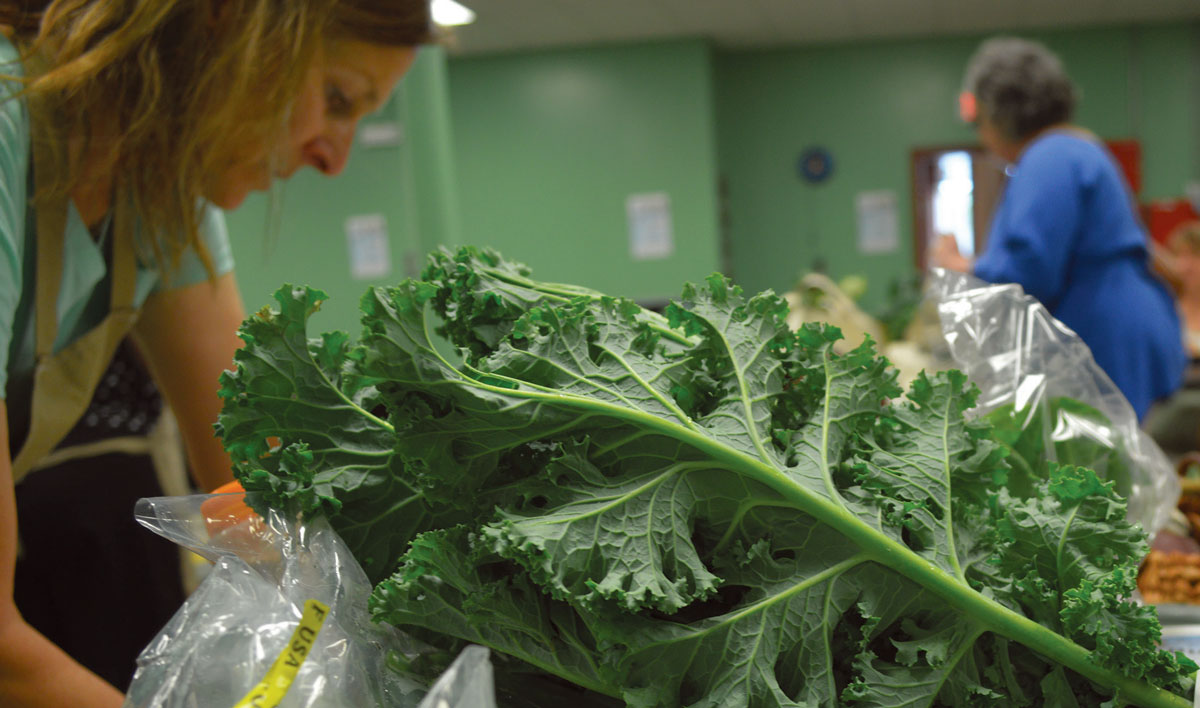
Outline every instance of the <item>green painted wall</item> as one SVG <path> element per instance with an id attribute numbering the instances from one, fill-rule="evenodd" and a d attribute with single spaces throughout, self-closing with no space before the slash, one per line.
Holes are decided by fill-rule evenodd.
<path id="1" fill-rule="evenodd" d="M 418 266 L 421 254 L 440 244 L 470 243 L 495 247 L 549 279 L 578 283 L 648 301 L 675 295 L 683 281 L 697 279 L 724 264 L 747 289 L 786 289 L 813 264 L 822 262 L 834 277 L 861 272 L 873 283 L 864 303 L 870 310 L 882 306 L 890 280 L 912 275 L 910 153 L 913 148 L 970 142 L 975 138 L 953 113 L 963 66 L 981 36 L 744 51 L 712 51 L 702 39 L 449 59 L 438 49 L 426 49 L 381 119 L 401 121 L 407 137 L 400 147 L 356 149 L 346 173 L 333 181 L 308 172 L 286 184 L 274 227 L 268 226 L 269 199 L 260 195 L 228 218 L 247 308 L 260 308 L 283 281 L 312 284 L 330 292 L 332 299 L 315 320 L 318 327 L 357 330 L 357 299 L 370 283 L 351 279 L 343 224 L 350 215 L 383 212 L 388 222 L 394 272 L 381 282 L 393 283 Z M 1184 181 L 1200 179 L 1200 23 L 1035 33 L 1060 54 L 1083 92 L 1079 121 L 1108 138 L 1137 137 L 1143 144 L 1145 197 L 1179 196 Z M 676 252 L 669 259 L 635 262 L 630 259 L 624 200 L 630 193 L 666 191 L 672 199 Z M 854 198 L 860 191 L 895 190 L 899 201 L 900 251 L 894 254 L 864 257 L 856 252 Z M 796 156 L 809 145 L 824 145 L 834 154 L 835 174 L 826 184 L 808 186 L 795 177 Z M 721 255 L 721 210 L 727 218 L 728 260 Z M 718 178 L 727 185 L 727 202 L 718 203 Z"/>
<path id="2" fill-rule="evenodd" d="M 836 277 L 852 273 L 864 274 L 872 284 L 863 303 L 869 310 L 883 306 L 889 281 L 913 274 L 910 157 L 912 148 L 975 142 L 972 131 L 955 118 L 955 100 L 965 63 L 982 37 L 976 36 L 717 53 L 714 59 L 720 169 L 729 189 L 731 263 L 734 276 L 749 289 L 788 289 L 798 275 L 818 263 Z M 1196 143 L 1200 116 L 1196 101 L 1198 24 L 1021 34 L 1046 42 L 1061 58 L 1083 93 L 1077 120 L 1106 138 L 1139 138 L 1143 143 L 1144 197 L 1180 196 L 1185 180 L 1200 177 Z M 898 197 L 901 247 L 896 254 L 863 256 L 856 252 L 855 195 L 865 190 L 893 190 Z M 834 154 L 835 173 L 825 184 L 810 186 L 796 178 L 795 163 L 800 150 L 811 145 L 823 145 Z"/>
<path id="3" fill-rule="evenodd" d="M 413 217 L 416 230 L 412 244 L 421 255 L 443 244 L 460 242 L 461 224 L 458 185 L 456 179 L 446 55 L 442 50 L 426 50 L 423 59 L 405 79 L 401 118 L 411 139 L 407 142 L 412 158 L 405 161 L 408 179 L 415 203 L 409 212 Z"/>
<path id="4" fill-rule="evenodd" d="M 364 147 L 356 141 L 346 170 L 334 179 L 306 168 L 276 190 L 274 214 L 270 195 L 254 194 L 237 211 L 226 214 L 237 267 L 237 277 L 248 312 L 273 302 L 272 294 L 282 283 L 307 284 L 326 291 L 331 297 L 313 319 L 312 332 L 340 329 L 359 334 L 358 300 L 371 284 L 394 284 L 418 268 L 425 252 L 437 244 L 456 240 L 458 211 L 449 128 L 444 51 L 425 47 L 387 106 L 377 116 L 364 119 L 364 125 L 376 121 L 398 121 L 403 126 L 404 138 L 398 146 Z M 351 275 L 345 227 L 348 216 L 383 213 L 388 227 L 392 273 L 378 280 L 357 280 Z"/>
<path id="5" fill-rule="evenodd" d="M 1200 22 L 1175 26 L 1142 28 L 1133 32 L 1133 47 L 1137 50 L 1132 63 L 1137 70 L 1132 91 L 1137 98 L 1131 131 L 1141 140 L 1145 170 L 1142 197 L 1148 199 L 1179 197 L 1187 181 L 1200 179 Z"/>
<path id="6" fill-rule="evenodd" d="M 697 280 L 718 268 L 716 157 L 710 52 L 701 40 L 451 59 L 450 64 L 451 109 L 464 242 L 497 248 L 508 257 L 530 264 L 536 277 L 575 283 L 642 300 L 656 300 L 676 295 L 685 280 Z M 672 203 L 675 254 L 662 260 L 632 261 L 630 254 L 625 205 L 628 194 L 666 191 Z"/>
<path id="7" fill-rule="evenodd" d="M 720 166 L 728 188 L 732 275 L 748 289 L 785 291 L 810 268 L 823 267 L 834 276 L 862 272 L 872 284 L 867 296 L 874 298 L 880 291 L 880 283 L 912 261 L 910 238 L 911 207 L 908 202 L 909 156 L 913 146 L 970 141 L 970 132 L 958 123 L 952 109 L 958 89 L 960 70 L 974 43 L 970 39 L 932 43 L 899 43 L 822 47 L 762 52 L 720 53 L 717 58 L 717 106 Z M 856 252 L 855 196 L 862 191 L 892 189 L 897 196 L 902 249 L 896 254 L 862 257 Z M 826 181 L 813 185 L 797 178 L 797 156 L 809 146 L 822 146 L 833 155 L 833 172 Z"/>

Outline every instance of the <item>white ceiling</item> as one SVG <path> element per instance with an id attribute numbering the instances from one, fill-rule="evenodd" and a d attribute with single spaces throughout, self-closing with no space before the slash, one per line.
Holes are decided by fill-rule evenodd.
<path id="1" fill-rule="evenodd" d="M 706 37 L 722 48 L 764 47 L 873 38 L 980 33 L 995 31 L 1137 23 L 1200 19 L 1200 0 L 460 0 L 477 13 L 476 23 L 457 29 L 452 51 L 458 55 L 679 37 Z"/>

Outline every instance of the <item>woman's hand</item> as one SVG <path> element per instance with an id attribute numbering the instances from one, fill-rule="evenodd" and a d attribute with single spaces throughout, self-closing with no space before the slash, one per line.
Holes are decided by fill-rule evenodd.
<path id="1" fill-rule="evenodd" d="M 960 253 L 955 235 L 950 234 L 942 234 L 936 242 L 928 260 L 931 267 L 938 267 L 961 272 L 968 273 L 972 271 L 972 261 Z"/>

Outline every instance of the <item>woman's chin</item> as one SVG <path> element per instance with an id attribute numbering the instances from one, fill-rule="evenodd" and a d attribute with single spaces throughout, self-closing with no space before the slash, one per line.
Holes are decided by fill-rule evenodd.
<path id="1" fill-rule="evenodd" d="M 206 195 L 208 201 L 220 209 L 227 211 L 232 211 L 239 207 L 245 200 L 248 195 L 250 190 L 238 187 L 226 187 L 220 189 L 212 190 L 210 194 Z"/>

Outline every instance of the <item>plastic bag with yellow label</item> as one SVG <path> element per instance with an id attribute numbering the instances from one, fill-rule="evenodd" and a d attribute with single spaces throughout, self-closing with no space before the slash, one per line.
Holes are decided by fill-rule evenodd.
<path id="1" fill-rule="evenodd" d="M 187 601 L 141 655 L 124 708 L 267 708 L 418 707 L 430 689 L 395 668 L 396 662 L 414 658 L 424 647 L 394 628 L 372 622 L 366 605 L 372 586 L 346 546 L 323 518 L 299 523 L 275 513 L 264 519 L 242 506 L 240 494 L 141 499 L 135 513 L 139 523 L 212 562 L 212 568 Z M 474 682 L 471 701 L 446 700 L 445 705 L 456 708 L 492 708 L 490 665 L 484 683 Z M 468 658 L 473 672 L 483 671 L 477 651 Z"/>

